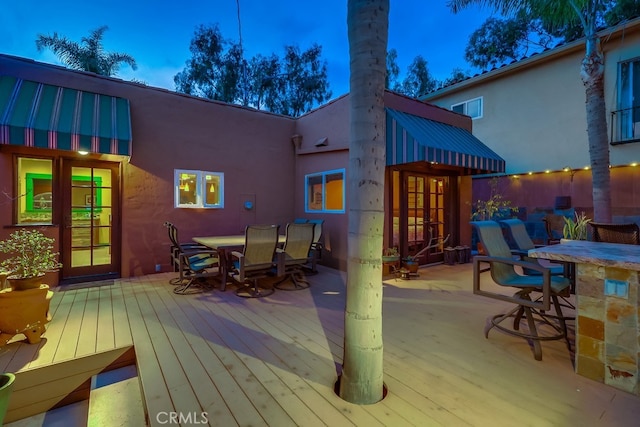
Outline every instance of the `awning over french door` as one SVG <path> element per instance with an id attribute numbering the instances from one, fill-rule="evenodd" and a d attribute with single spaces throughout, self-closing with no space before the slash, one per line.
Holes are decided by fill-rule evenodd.
<path id="1" fill-rule="evenodd" d="M 78 151 L 85 151 L 104 154 L 131 155 L 131 128 L 129 102 L 127 99 L 26 80 L 7 75 L 0 75 L 0 144 L 7 144 L 43 148 Z"/>
<path id="2" fill-rule="evenodd" d="M 434 162 L 442 164 L 472 169 L 480 173 L 497 173 L 505 171 L 505 161 L 497 154 L 469 132 L 464 129 L 392 109 L 386 107 L 386 158 L 387 165 L 396 165 L 420 161 Z"/>

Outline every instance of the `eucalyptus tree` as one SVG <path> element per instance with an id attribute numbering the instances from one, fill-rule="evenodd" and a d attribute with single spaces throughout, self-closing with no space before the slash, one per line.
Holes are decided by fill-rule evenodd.
<path id="1" fill-rule="evenodd" d="M 348 0 L 347 17 L 350 60 L 350 115 L 348 236 L 347 284 L 345 317 L 343 366 L 339 392 L 341 397 L 350 402 L 360 404 L 372 404 L 383 398 L 382 288 L 381 261 L 383 242 L 385 147 L 385 120 L 384 101 L 389 10 L 389 0 Z"/>
<path id="2" fill-rule="evenodd" d="M 609 150 L 607 131 L 604 89 L 604 58 L 597 30 L 604 19 L 604 14 L 615 1 L 599 0 L 449 0 L 448 4 L 455 12 L 472 4 L 478 4 L 491 7 L 507 16 L 525 12 L 534 17 L 541 17 L 552 26 L 563 27 L 577 22 L 582 27 L 585 44 L 585 55 L 580 66 L 580 75 L 586 92 L 586 114 L 588 142 L 592 175 L 593 190 L 594 220 L 598 222 L 611 222 L 612 217 L 610 189 Z"/>
<path id="3" fill-rule="evenodd" d="M 115 76 L 123 63 L 128 65 L 134 70 L 138 69 L 135 59 L 129 54 L 104 51 L 102 40 L 105 32 L 109 26 L 103 26 L 91 31 L 88 37 L 82 37 L 80 44 L 54 32 L 53 35 L 47 35 L 39 34 L 35 42 L 38 52 L 48 48 L 56 55 L 65 66 L 77 70 L 92 72 L 100 75 L 109 76 Z"/>
<path id="4" fill-rule="evenodd" d="M 197 27 L 190 43 L 191 58 L 186 62 L 186 67 L 173 77 L 177 91 L 196 96 L 263 109 L 280 114 L 298 116 L 327 101 L 332 95 L 329 89 L 326 61 L 322 59 L 322 47 L 316 44 L 303 51 L 296 45 L 285 46 L 285 55 L 281 58 L 274 54 L 264 56 L 259 54 L 249 59 L 244 58 L 242 46 L 238 43 L 224 39 L 217 24 Z"/>
<path id="5" fill-rule="evenodd" d="M 407 69 L 407 73 L 401 84 L 396 87 L 397 92 L 416 98 L 420 96 L 425 95 L 435 90 L 439 83 L 431 74 L 428 68 L 428 63 L 421 55 L 417 55 Z"/>

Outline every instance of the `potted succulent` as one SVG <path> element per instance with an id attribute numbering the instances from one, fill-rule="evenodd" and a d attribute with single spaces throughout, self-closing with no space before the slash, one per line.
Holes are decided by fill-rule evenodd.
<path id="1" fill-rule="evenodd" d="M 565 239 L 576 240 L 587 240 L 587 224 L 592 220 L 586 216 L 583 211 L 580 215 L 575 211 L 575 220 L 571 218 L 564 217 L 565 224 L 563 228 L 563 236 Z"/>
<path id="2" fill-rule="evenodd" d="M 9 282 L 12 288 L 16 290 L 39 287 L 43 276 L 47 272 L 57 271 L 61 266 L 57 259 L 59 253 L 53 251 L 54 239 L 46 237 L 38 230 L 20 229 L 11 234 L 9 238 L 0 242 L 0 252 L 10 256 L 0 263 L 0 268 L 8 273 Z"/>

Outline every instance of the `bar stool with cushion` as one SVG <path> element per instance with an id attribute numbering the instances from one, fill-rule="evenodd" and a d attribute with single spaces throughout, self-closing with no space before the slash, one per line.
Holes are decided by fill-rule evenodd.
<path id="1" fill-rule="evenodd" d="M 561 339 L 565 339 L 569 350 L 571 351 L 571 345 L 568 339 L 566 323 L 558 297 L 570 287 L 570 282 L 566 277 L 552 276 L 550 270 L 538 264 L 514 259 L 499 224 L 494 221 L 481 221 L 472 223 L 485 250 L 487 256 L 476 256 L 473 261 L 473 293 L 479 295 L 516 304 L 511 310 L 492 316 L 486 326 L 484 332 L 486 338 L 493 327 L 505 333 L 526 339 L 532 347 L 535 359 L 542 360 L 541 341 Z M 502 287 L 516 289 L 512 297 L 493 290 L 482 289 L 480 281 L 481 263 L 488 263 L 491 276 L 494 282 Z M 521 275 L 516 272 L 515 266 L 539 271 L 540 275 Z M 550 326 L 551 333 L 540 335 L 537 324 Z M 528 331 L 520 330 L 520 321 L 526 319 Z M 531 292 L 538 292 L 542 294 L 540 298 L 532 300 Z M 548 314 L 553 304 L 556 315 Z M 513 319 L 512 327 L 505 325 L 509 319 Z"/>

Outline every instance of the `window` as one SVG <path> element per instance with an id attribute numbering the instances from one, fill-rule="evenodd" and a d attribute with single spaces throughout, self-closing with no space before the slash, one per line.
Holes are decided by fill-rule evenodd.
<path id="1" fill-rule="evenodd" d="M 327 213 L 345 213 L 345 170 L 341 169 L 314 174 L 305 175 L 305 212 L 310 213 L 326 212 Z"/>
<path id="2" fill-rule="evenodd" d="M 455 104 L 451 106 L 451 110 L 458 113 L 468 115 L 473 119 L 482 118 L 483 114 L 483 97 L 479 97 L 474 99 L 468 100 L 461 103 Z"/>
<path id="3" fill-rule="evenodd" d="M 618 99 L 617 106 L 618 110 L 614 112 L 613 127 L 616 133 L 613 140 L 617 141 L 634 140 L 640 138 L 640 59 L 637 59 L 619 63 L 618 88 Z"/>
<path id="4" fill-rule="evenodd" d="M 224 208 L 224 173 L 187 170 L 174 170 L 175 202 L 175 207 L 180 208 Z"/>
<path id="5" fill-rule="evenodd" d="M 43 223 L 48 224 L 52 223 L 53 195 L 52 175 L 53 163 L 51 159 L 32 158 L 20 157 L 17 160 L 17 171 L 18 197 L 16 201 L 16 214 L 17 224 Z"/>

